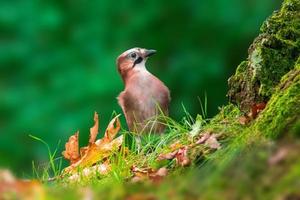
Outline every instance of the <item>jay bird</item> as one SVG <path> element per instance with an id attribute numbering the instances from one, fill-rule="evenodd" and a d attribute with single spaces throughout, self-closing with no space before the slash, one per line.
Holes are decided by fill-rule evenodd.
<path id="1" fill-rule="evenodd" d="M 133 48 L 126 51 L 119 56 L 116 61 L 118 71 L 121 76 L 125 86 L 125 90 L 121 92 L 117 98 L 125 116 L 129 130 L 137 134 L 150 133 L 150 132 L 157 133 L 161 133 L 164 131 L 165 127 L 158 119 L 159 114 L 163 114 L 168 117 L 168 108 L 170 101 L 170 94 L 169 90 L 162 81 L 161 81 L 147 70 L 145 65 L 148 58 L 157 52 L 154 50 L 149 50 L 142 48 Z"/>

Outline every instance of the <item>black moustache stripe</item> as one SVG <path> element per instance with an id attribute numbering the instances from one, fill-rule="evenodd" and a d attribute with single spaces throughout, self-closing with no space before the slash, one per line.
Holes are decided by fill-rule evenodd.
<path id="1" fill-rule="evenodd" d="M 138 57 L 134 62 L 133 68 L 134 66 L 135 68 L 135 65 L 140 63 L 144 60 L 143 59 L 142 57 Z"/>

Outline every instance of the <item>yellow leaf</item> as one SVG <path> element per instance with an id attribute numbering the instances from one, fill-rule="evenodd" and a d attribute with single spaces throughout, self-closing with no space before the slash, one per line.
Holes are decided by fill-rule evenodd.
<path id="1" fill-rule="evenodd" d="M 66 150 L 63 155 L 68 159 L 72 157 L 68 153 L 68 149 L 70 145 L 77 141 L 77 149 L 78 157 L 77 162 L 72 162 L 69 167 L 65 168 L 64 173 L 75 173 L 78 168 L 83 169 L 89 167 L 102 160 L 110 156 L 114 153 L 119 150 L 123 142 L 123 137 L 122 135 L 115 139 L 114 139 L 120 129 L 120 123 L 119 118 L 118 120 L 119 115 L 112 119 L 107 128 L 104 137 L 100 139 L 95 142 L 95 139 L 98 133 L 98 116 L 95 112 L 94 118 L 95 124 L 90 130 L 90 136 L 89 145 L 80 149 L 80 153 L 81 157 L 79 159 L 78 146 L 78 132 L 73 136 L 71 136 L 69 141 L 66 145 Z M 70 140 L 73 142 L 71 144 Z"/>

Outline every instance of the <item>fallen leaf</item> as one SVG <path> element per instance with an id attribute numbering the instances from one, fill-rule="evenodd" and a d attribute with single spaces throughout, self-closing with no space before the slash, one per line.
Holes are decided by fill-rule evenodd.
<path id="1" fill-rule="evenodd" d="M 106 143 L 112 141 L 115 137 L 119 131 L 121 126 L 120 127 L 120 122 L 118 117 L 121 115 L 117 115 L 116 117 L 111 120 L 105 132 L 105 134 L 103 138 L 103 139 L 98 140 L 97 139 L 96 144 L 99 145 L 103 142 Z"/>
<path id="2" fill-rule="evenodd" d="M 68 172 L 72 172 L 76 171 L 77 167 L 78 168 L 84 169 L 83 168 L 91 166 L 96 163 L 108 157 L 118 150 L 120 149 L 118 148 L 122 145 L 123 141 L 123 135 L 119 136 L 119 137 L 108 143 L 103 143 L 99 146 L 95 144 L 90 145 L 88 149 L 86 150 L 86 154 L 77 162 L 66 168 L 65 169 L 64 171 L 70 173 Z"/>
<path id="3" fill-rule="evenodd" d="M 211 136 L 206 140 L 204 144 L 212 149 L 220 149 L 221 147 L 221 146 L 217 139 L 216 138 L 216 134 L 211 134 L 213 135 L 209 135 Z"/>
<path id="4" fill-rule="evenodd" d="M 191 162 L 188 156 L 188 146 L 186 146 L 184 147 L 179 149 L 175 157 L 176 157 L 176 163 L 181 166 L 183 167 L 188 166 Z"/>
<path id="5" fill-rule="evenodd" d="M 176 150 L 174 151 L 169 153 L 163 154 L 159 154 L 158 158 L 157 158 L 159 161 L 164 160 L 169 160 L 174 159 L 176 155 L 178 152 L 178 150 Z"/>
<path id="6" fill-rule="evenodd" d="M 206 140 L 210 137 L 211 133 L 210 132 L 206 132 L 202 134 L 201 135 L 201 136 L 199 140 L 197 140 L 195 144 L 204 144 L 202 143 L 206 142 Z"/>
<path id="7" fill-rule="evenodd" d="M 78 140 L 79 132 L 78 130 L 75 134 L 70 137 L 68 141 L 65 145 L 65 148 L 66 150 L 62 152 L 63 157 L 70 161 L 71 164 L 76 163 L 80 158 L 79 151 L 79 147 Z"/>
<path id="8" fill-rule="evenodd" d="M 97 112 L 95 112 L 94 115 L 94 126 L 90 128 L 90 134 L 89 143 L 92 144 L 96 141 L 96 138 L 98 134 L 99 124 L 99 118 Z"/>
<path id="9" fill-rule="evenodd" d="M 177 165 L 179 165 L 183 167 L 188 166 L 192 163 L 189 157 L 189 151 L 191 150 L 198 145 L 202 144 L 210 148 L 211 149 L 219 149 L 221 148 L 221 144 L 219 143 L 217 139 L 218 135 L 217 134 L 213 134 L 209 131 L 208 131 L 203 133 L 198 137 L 200 137 L 196 142 L 188 145 L 183 145 L 177 142 L 173 144 L 170 146 L 171 151 L 167 153 L 162 153 L 158 155 L 157 159 L 158 161 L 175 159 Z M 171 148 L 172 145 L 173 148 Z"/>
<path id="10" fill-rule="evenodd" d="M 158 182 L 160 182 L 163 178 L 163 177 L 167 176 L 168 172 L 167 168 L 163 167 L 158 169 L 159 170 L 155 170 L 151 168 L 139 168 L 136 166 L 132 166 L 131 169 L 131 173 L 132 171 L 133 175 L 130 181 L 134 183 L 143 181 L 147 180 L 150 180 L 157 183 Z"/>
<path id="11" fill-rule="evenodd" d="M 188 146 L 184 146 L 172 152 L 163 154 L 160 154 L 157 159 L 160 161 L 165 160 L 170 160 L 174 159 L 176 160 L 176 164 L 185 167 L 183 166 L 188 166 L 190 163 L 190 159 L 188 157 Z"/>
<path id="12" fill-rule="evenodd" d="M 120 123 L 119 118 L 118 120 L 119 115 L 112 119 L 107 128 L 104 137 L 95 141 L 98 133 L 99 124 L 98 123 L 98 115 L 95 111 L 94 118 L 94 126 L 90 130 L 90 135 L 89 142 L 88 146 L 80 148 L 80 157 L 78 151 L 78 132 L 73 136 L 70 137 L 69 141 L 66 145 L 66 149 L 63 153 L 64 157 L 70 160 L 74 157 L 72 153 L 75 148 L 77 140 L 77 149 L 78 157 L 76 161 L 74 158 L 72 163 L 71 161 L 71 165 L 63 170 L 63 173 L 75 173 L 79 167 L 82 170 L 87 167 L 90 167 L 96 163 L 108 157 L 113 154 L 120 149 L 123 142 L 123 137 L 122 135 L 115 139 L 114 139 L 120 129 Z"/>
<path id="13" fill-rule="evenodd" d="M 207 146 L 212 149 L 217 149 L 221 148 L 221 146 L 217 139 L 217 135 L 215 134 L 210 133 L 212 132 L 206 132 L 200 135 L 202 136 L 195 142 L 195 145 L 204 144 L 206 146 Z"/>

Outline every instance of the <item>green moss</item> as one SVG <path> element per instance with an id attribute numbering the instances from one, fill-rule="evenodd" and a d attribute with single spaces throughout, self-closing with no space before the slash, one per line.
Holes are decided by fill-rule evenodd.
<path id="1" fill-rule="evenodd" d="M 290 72 L 285 76 L 284 76 L 282 81 L 274 95 L 271 98 L 266 108 L 259 116 L 256 120 L 255 126 L 255 130 L 267 136 L 276 136 L 282 133 L 286 130 L 288 126 L 294 123 L 300 119 L 300 69 L 295 69 Z"/>
<path id="2" fill-rule="evenodd" d="M 274 12 L 272 16 L 261 26 L 261 33 L 254 41 L 249 50 L 249 56 L 247 60 L 242 62 L 238 67 L 235 74 L 228 80 L 230 88 L 228 94 L 230 101 L 239 105 L 244 110 L 248 110 L 254 102 L 268 101 L 274 92 L 283 75 L 290 71 L 294 67 L 295 63 L 299 56 L 300 52 L 300 1 L 296 0 L 286 0 L 283 5 L 280 11 Z"/>

